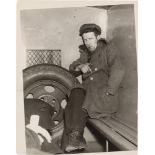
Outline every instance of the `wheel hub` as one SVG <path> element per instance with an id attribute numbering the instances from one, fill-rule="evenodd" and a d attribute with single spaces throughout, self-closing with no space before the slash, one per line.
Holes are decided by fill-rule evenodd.
<path id="1" fill-rule="evenodd" d="M 24 90 L 24 94 L 25 98 L 35 98 L 40 99 L 44 101 L 48 104 L 54 108 L 54 115 L 52 116 L 52 120 L 54 125 L 52 126 L 51 127 L 50 131 L 51 135 L 55 138 L 62 134 L 63 126 L 63 109 L 65 108 L 62 103 L 65 101 L 66 101 L 66 97 L 68 90 L 62 85 L 61 84 L 54 81 L 48 80 L 40 80 L 42 81 L 38 81 L 32 84 L 27 88 Z"/>

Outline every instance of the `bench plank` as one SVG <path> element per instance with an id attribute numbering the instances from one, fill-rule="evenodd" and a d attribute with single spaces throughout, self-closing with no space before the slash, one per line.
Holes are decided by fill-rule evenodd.
<path id="1" fill-rule="evenodd" d="M 89 123 L 94 127 L 102 134 L 112 143 L 121 150 L 127 151 L 128 150 L 136 150 L 137 148 L 137 147 L 121 135 L 119 134 L 112 128 L 108 126 L 102 121 L 98 119 L 89 119 Z"/>
<path id="2" fill-rule="evenodd" d="M 137 133 L 133 130 L 130 128 L 129 128 L 126 126 L 115 120 L 111 118 L 107 119 L 102 119 L 104 118 L 100 119 L 101 121 L 111 128 L 116 132 L 123 136 L 124 137 L 135 145 L 137 145 Z"/>
<path id="3" fill-rule="evenodd" d="M 137 129 L 134 127 L 130 126 L 126 123 L 125 122 L 120 120 L 120 119 L 115 116 L 110 117 L 115 120 L 115 121 L 120 123 L 125 126 L 129 128 L 137 133 Z"/>

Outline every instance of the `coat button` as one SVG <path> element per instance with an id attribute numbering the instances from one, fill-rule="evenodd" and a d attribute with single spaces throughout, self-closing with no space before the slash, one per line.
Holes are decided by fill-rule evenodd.
<path id="1" fill-rule="evenodd" d="M 90 76 L 90 80 L 93 80 L 95 78 L 91 77 Z"/>
<path id="2" fill-rule="evenodd" d="M 96 71 L 99 69 L 97 68 L 93 69 Z"/>

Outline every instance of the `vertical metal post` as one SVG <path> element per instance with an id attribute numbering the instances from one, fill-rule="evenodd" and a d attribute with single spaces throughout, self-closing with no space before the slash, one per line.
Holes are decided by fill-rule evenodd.
<path id="1" fill-rule="evenodd" d="M 106 152 L 109 152 L 109 143 L 107 139 L 106 142 Z"/>

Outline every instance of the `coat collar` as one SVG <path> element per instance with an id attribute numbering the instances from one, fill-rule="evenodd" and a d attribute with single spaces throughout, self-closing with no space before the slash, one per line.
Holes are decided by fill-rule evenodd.
<path id="1" fill-rule="evenodd" d="M 92 55 L 94 53 L 97 51 L 98 51 L 98 49 L 102 48 L 104 46 L 108 43 L 104 38 L 102 38 L 98 40 L 96 50 L 91 54 L 91 52 L 89 52 L 89 51 L 85 45 L 83 44 L 79 46 L 79 49 L 80 53 L 85 52 L 89 54 L 90 55 Z"/>

